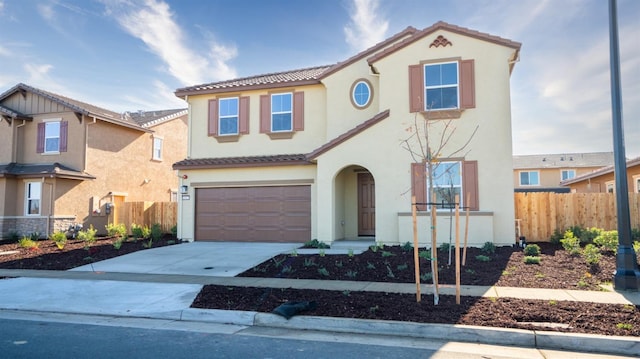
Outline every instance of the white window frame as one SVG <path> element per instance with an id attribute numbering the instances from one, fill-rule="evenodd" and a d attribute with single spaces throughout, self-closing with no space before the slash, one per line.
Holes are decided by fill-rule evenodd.
<path id="1" fill-rule="evenodd" d="M 293 115 L 294 101 L 292 92 L 287 92 L 283 93 L 276 93 L 272 94 L 270 98 L 271 104 L 271 132 L 276 133 L 289 132 L 293 132 L 293 121 L 294 123 Z M 283 96 L 289 96 L 290 100 L 290 105 L 291 111 L 275 111 L 273 107 L 273 103 L 274 97 L 280 97 Z M 286 129 L 274 130 L 274 123 L 273 119 L 274 115 L 278 115 L 280 114 L 290 114 L 289 118 L 290 122 L 289 121 L 290 128 Z"/>
<path id="2" fill-rule="evenodd" d="M 163 159 L 163 141 L 164 141 L 163 137 L 153 135 L 152 140 L 153 141 L 152 148 L 152 159 L 156 161 L 162 161 Z"/>
<path id="3" fill-rule="evenodd" d="M 423 73 L 424 75 L 422 80 L 424 88 L 423 91 L 424 103 L 424 107 L 425 111 L 440 111 L 445 110 L 460 109 L 460 72 L 459 66 L 460 66 L 458 61 L 445 61 L 447 62 L 429 63 L 423 65 Z M 433 66 L 439 66 L 446 65 L 449 64 L 455 64 L 456 68 L 456 84 L 451 84 L 432 86 L 428 86 L 426 82 L 427 76 L 427 68 Z M 429 99 L 427 95 L 427 91 L 431 89 L 442 89 L 445 88 L 456 88 L 456 107 L 437 107 L 437 108 L 430 106 Z"/>
<path id="4" fill-rule="evenodd" d="M 53 119 L 51 120 L 44 120 L 45 127 L 44 134 L 44 149 L 43 154 L 60 154 L 61 128 L 61 119 Z M 48 150 L 47 142 L 51 139 L 57 139 L 58 141 L 57 149 L 53 150 Z M 48 128 L 50 128 L 50 125 L 55 125 L 53 124 L 57 124 L 58 134 L 57 136 L 53 136 L 48 133 Z"/>
<path id="5" fill-rule="evenodd" d="M 563 181 L 575 178 L 576 176 L 576 170 L 574 169 L 563 169 L 565 170 L 561 170 L 561 181 Z M 572 175 L 568 175 L 565 179 L 565 173 L 569 174 L 573 174 Z"/>
<path id="6" fill-rule="evenodd" d="M 519 185 L 525 187 L 529 186 L 533 187 L 536 186 L 540 186 L 540 171 L 535 170 L 533 171 L 520 171 L 518 174 Z M 524 173 L 528 173 L 526 174 L 535 173 L 537 174 L 537 183 L 535 184 L 523 184 L 522 181 L 522 175 Z M 529 177 L 529 182 L 531 182 L 530 179 Z"/>
<path id="7" fill-rule="evenodd" d="M 635 193 L 640 193 L 640 175 L 635 175 L 637 176 L 633 176 L 632 178 L 634 182 L 634 189 Z"/>
<path id="8" fill-rule="evenodd" d="M 438 196 L 439 192 L 446 190 L 454 189 L 454 193 L 447 191 L 450 198 L 446 199 L 443 206 L 440 204 L 436 206 L 437 210 L 449 210 L 454 208 L 456 191 L 459 196 L 458 200 L 460 209 L 464 206 L 463 203 L 464 201 L 461 194 L 463 193 L 463 170 L 462 161 L 443 161 L 432 164 L 434 165 L 432 166 L 435 178 L 433 178 L 434 184 L 434 190 L 436 193 L 436 203 L 442 203 L 442 196 Z M 442 176 L 445 174 L 440 172 L 446 171 L 445 167 L 451 165 L 457 165 L 458 176 L 457 179 L 457 183 L 452 183 Z M 429 189 L 429 176 L 426 179 L 426 187 L 427 198 L 429 203 L 433 202 L 431 198 L 431 193 Z M 448 182 L 445 184 L 442 182 Z"/>
<path id="9" fill-rule="evenodd" d="M 24 211 L 26 216 L 41 216 L 42 192 L 42 182 L 36 181 L 25 182 L 25 207 Z M 37 213 L 30 213 L 30 206 L 32 201 L 37 201 Z M 38 194 L 31 194 L 34 192 L 32 186 L 36 186 Z"/>
<path id="10" fill-rule="evenodd" d="M 615 188 L 614 181 L 607 181 L 609 182 L 605 182 L 605 187 L 606 193 L 615 193 Z"/>
<path id="11" fill-rule="evenodd" d="M 218 105 L 218 136 L 233 136 L 239 134 L 240 120 L 240 115 L 239 111 L 240 101 L 239 97 L 227 97 L 223 98 L 219 98 Z M 228 102 L 227 101 L 236 100 L 235 114 L 230 114 L 222 115 L 223 103 Z M 223 132 L 222 120 L 235 119 L 236 127 L 236 132 Z"/>

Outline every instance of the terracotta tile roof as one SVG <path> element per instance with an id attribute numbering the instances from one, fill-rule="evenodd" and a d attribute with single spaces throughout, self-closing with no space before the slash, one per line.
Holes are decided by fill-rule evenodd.
<path id="1" fill-rule="evenodd" d="M 237 157 L 212 158 L 196 159 L 186 159 L 173 164 L 173 170 L 198 169 L 231 168 L 236 167 L 280 166 L 285 165 L 306 165 L 310 164 L 305 154 L 285 154 L 283 155 L 249 156 Z"/>
<path id="2" fill-rule="evenodd" d="M 139 125 L 146 128 L 154 126 L 164 122 L 169 121 L 184 115 L 187 115 L 188 111 L 187 109 L 173 109 L 169 110 L 148 111 L 126 112 L 125 116 L 127 115 L 135 122 Z"/>
<path id="3" fill-rule="evenodd" d="M 73 111 L 82 115 L 90 116 L 108 122 L 143 131 L 148 132 L 147 130 L 123 114 L 122 114 L 70 98 L 43 90 L 21 83 L 20 83 L 0 95 L 0 101 L 1 101 L 17 92 L 30 92 L 38 95 L 69 108 Z"/>
<path id="4" fill-rule="evenodd" d="M 390 110 L 385 110 L 377 115 L 335 138 L 309 154 L 307 156 L 311 161 L 324 153 L 337 146 L 360 133 L 384 119 L 389 117 L 390 113 Z"/>
<path id="5" fill-rule="evenodd" d="M 319 78 L 321 74 L 333 66 L 320 66 L 314 67 L 275 73 L 266 74 L 223 81 L 182 88 L 176 90 L 175 95 L 179 97 L 184 97 L 185 95 L 219 93 L 237 89 L 240 90 L 246 90 L 292 86 L 305 85 L 320 83 Z"/>
<path id="6" fill-rule="evenodd" d="M 30 178 L 46 176 L 52 176 L 58 178 L 78 179 L 82 180 L 91 179 L 95 179 L 95 177 L 84 172 L 73 169 L 59 163 L 33 164 L 21 164 L 13 162 L 12 163 L 0 165 L 0 177 L 17 177 Z"/>
<path id="7" fill-rule="evenodd" d="M 613 152 L 595 152 L 591 153 L 575 153 L 553 154 L 525 155 L 513 155 L 513 169 L 531 169 L 554 168 L 569 168 L 592 167 L 603 167 L 613 164 L 614 160 L 614 156 Z"/>

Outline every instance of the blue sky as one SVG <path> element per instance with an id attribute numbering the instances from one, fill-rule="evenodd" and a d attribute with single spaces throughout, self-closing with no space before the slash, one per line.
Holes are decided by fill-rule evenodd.
<path id="1" fill-rule="evenodd" d="M 605 0 L 208 0 L 0 0 L 0 93 L 21 82 L 116 111 L 149 110 L 186 107 L 185 103 L 172 94 L 177 88 L 239 77 L 337 63 L 409 26 L 421 29 L 441 20 L 523 43 L 521 57 L 512 75 L 512 113 L 514 154 L 612 151 L 608 6 Z M 627 157 L 640 156 L 640 8 L 640 0 L 618 0 L 618 14 L 626 147 Z"/>

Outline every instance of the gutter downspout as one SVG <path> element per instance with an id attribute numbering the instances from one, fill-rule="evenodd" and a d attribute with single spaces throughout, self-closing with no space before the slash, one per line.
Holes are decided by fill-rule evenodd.
<path id="1" fill-rule="evenodd" d="M 177 197 L 178 203 L 178 232 L 177 237 L 181 242 L 184 237 L 184 201 L 182 198 L 183 194 L 182 191 L 182 187 L 184 184 L 184 179 L 182 175 L 178 169 L 178 176 L 180 177 Z M 192 131 L 192 116 L 191 105 L 188 100 L 189 95 L 185 95 L 184 99 L 187 103 L 188 109 L 188 119 L 187 154 L 187 158 L 191 158 L 191 141 L 192 137 L 190 132 Z M 195 222 L 191 225 L 195 226 Z"/>

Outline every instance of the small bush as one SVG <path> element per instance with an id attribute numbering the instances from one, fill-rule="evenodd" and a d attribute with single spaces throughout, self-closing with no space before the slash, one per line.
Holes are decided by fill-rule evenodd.
<path id="1" fill-rule="evenodd" d="M 123 243 L 123 239 L 121 238 L 117 238 L 113 243 L 113 247 L 117 250 L 119 250 L 121 247 Z"/>
<path id="2" fill-rule="evenodd" d="M 599 247 L 601 251 L 606 252 L 610 252 L 617 253 L 618 237 L 618 233 L 615 229 L 610 231 L 602 231 L 600 235 L 596 237 L 592 242 Z"/>
<path id="3" fill-rule="evenodd" d="M 555 229 L 554 232 L 550 238 L 550 243 L 555 244 L 560 244 L 560 240 L 564 238 L 564 234 L 561 230 L 557 229 Z"/>
<path id="4" fill-rule="evenodd" d="M 104 225 L 108 236 L 113 237 L 124 238 L 127 234 L 127 230 L 125 225 L 121 223 L 122 224 L 117 224 L 109 223 L 108 225 Z"/>
<path id="5" fill-rule="evenodd" d="M 583 256 L 587 264 L 591 265 L 595 265 L 599 263 L 602 256 L 599 249 L 593 244 L 592 245 L 591 243 L 586 245 L 582 253 Z"/>
<path id="6" fill-rule="evenodd" d="M 636 241 L 634 242 L 633 243 L 633 247 L 635 252 L 637 256 L 640 254 L 640 241 Z"/>
<path id="7" fill-rule="evenodd" d="M 30 249 L 38 249 L 39 245 L 40 244 L 36 241 L 27 236 L 23 236 L 18 242 L 20 247 Z"/>
<path id="8" fill-rule="evenodd" d="M 413 246 L 410 241 L 409 243 L 408 241 L 404 243 L 401 248 L 402 248 L 403 251 L 411 251 L 413 248 Z"/>
<path id="9" fill-rule="evenodd" d="M 60 250 L 62 250 L 66 244 L 67 240 L 66 234 L 63 232 L 57 231 L 51 234 L 50 233 L 49 239 L 53 241 Z"/>
<path id="10" fill-rule="evenodd" d="M 147 226 L 140 226 L 135 224 L 131 224 L 131 231 L 132 235 L 136 240 L 139 239 L 147 239 L 151 238 L 151 229 Z"/>
<path id="11" fill-rule="evenodd" d="M 93 225 L 90 225 L 90 228 L 86 230 L 82 230 L 78 232 L 77 237 L 79 240 L 83 241 L 88 244 L 94 243 L 96 240 L 96 234 L 97 230 L 95 229 L 94 229 Z"/>
<path id="12" fill-rule="evenodd" d="M 527 264 L 540 264 L 541 258 L 538 256 L 525 256 L 524 259 L 524 263 Z"/>
<path id="13" fill-rule="evenodd" d="M 485 242 L 481 249 L 484 252 L 488 254 L 494 254 L 496 249 L 496 247 L 494 243 L 490 242 Z"/>
<path id="14" fill-rule="evenodd" d="M 322 249 L 327 248 L 329 248 L 329 244 L 328 246 L 326 243 L 318 241 L 317 239 L 315 239 L 305 242 L 304 246 L 306 247 Z"/>
<path id="15" fill-rule="evenodd" d="M 326 277 L 330 276 L 330 274 L 326 268 L 322 267 L 317 270 L 319 274 Z"/>
<path id="16" fill-rule="evenodd" d="M 439 250 L 445 252 L 443 251 L 448 251 L 450 248 L 451 247 L 449 243 L 445 242 L 441 244 L 438 248 Z"/>
<path id="17" fill-rule="evenodd" d="M 158 240 L 162 239 L 163 233 L 161 225 L 157 223 L 153 223 L 150 230 L 150 234 L 151 238 L 155 241 L 160 241 Z"/>
<path id="18" fill-rule="evenodd" d="M 572 255 L 576 255 L 580 253 L 580 242 L 579 238 L 576 238 L 571 230 L 567 230 L 565 233 L 564 237 L 560 241 L 564 249 L 570 253 Z"/>
<path id="19" fill-rule="evenodd" d="M 420 250 L 418 256 L 427 260 L 431 260 L 432 254 L 430 249 Z"/>
<path id="20" fill-rule="evenodd" d="M 540 254 L 540 249 L 539 245 L 535 244 L 528 244 L 524 249 L 523 253 L 524 251 L 525 256 L 539 256 Z"/>
<path id="21" fill-rule="evenodd" d="M 633 241 L 640 241 L 640 228 L 633 228 L 631 231 L 632 242 Z"/>
<path id="22" fill-rule="evenodd" d="M 176 238 L 177 238 L 177 233 L 178 229 L 177 225 L 173 225 L 175 226 L 172 226 L 170 230 L 173 237 Z"/>
<path id="23" fill-rule="evenodd" d="M 20 236 L 18 232 L 14 230 L 10 230 L 8 234 L 8 235 L 7 239 L 9 243 L 15 243 L 19 242 L 20 238 Z"/>
<path id="24" fill-rule="evenodd" d="M 477 255 L 475 259 L 481 262 L 487 262 L 491 261 L 491 258 L 485 255 Z"/>
<path id="25" fill-rule="evenodd" d="M 590 227 L 592 228 L 585 229 L 582 231 L 581 236 L 577 236 L 580 238 L 580 242 L 584 245 L 589 244 L 594 242 L 594 239 L 601 235 L 603 231 L 602 229 L 595 227 Z"/>

